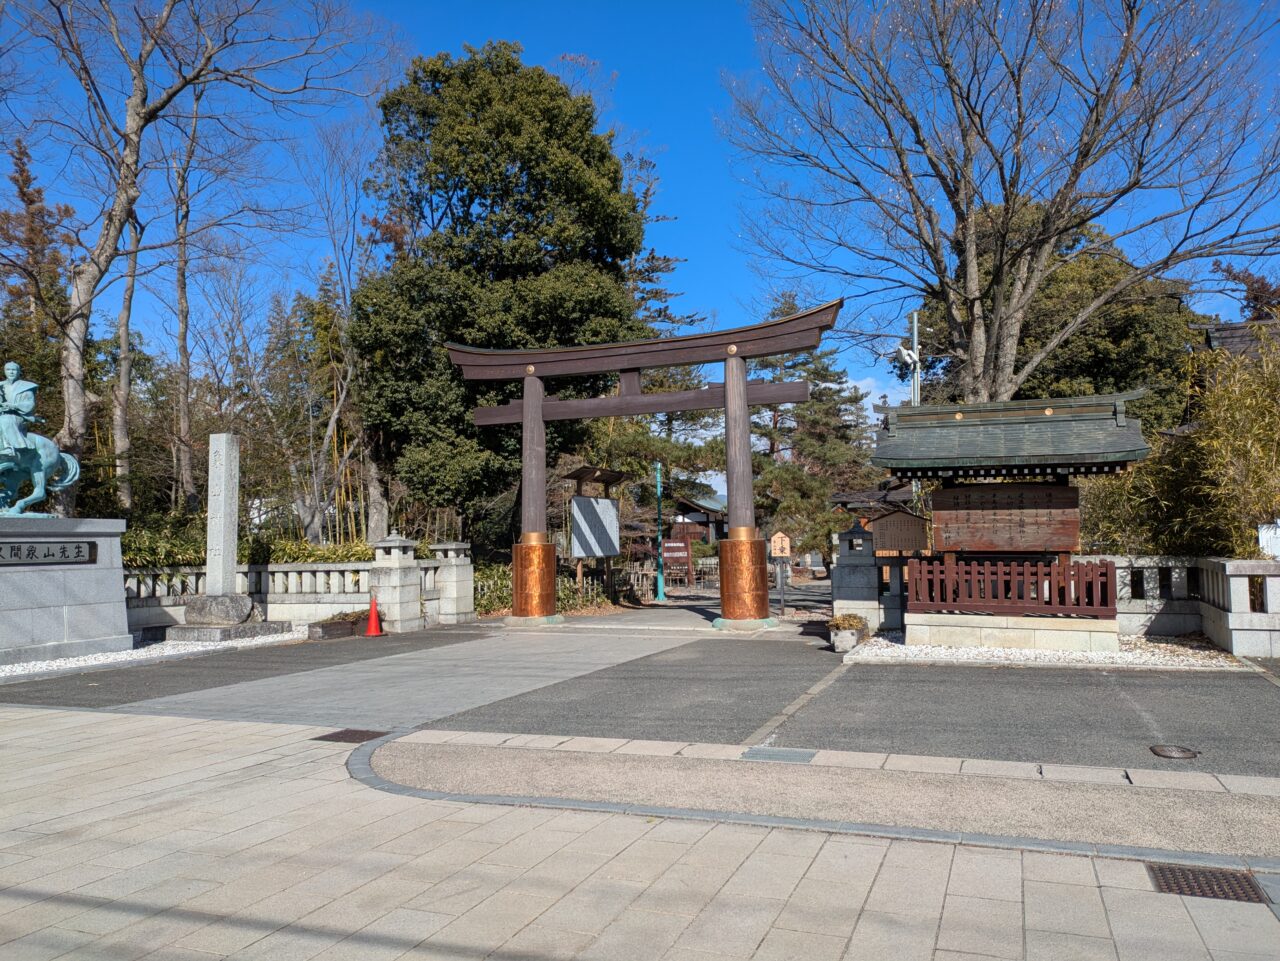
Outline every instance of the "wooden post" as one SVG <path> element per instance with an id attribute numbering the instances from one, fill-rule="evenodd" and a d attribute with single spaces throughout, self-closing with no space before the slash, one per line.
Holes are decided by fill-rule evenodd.
<path id="1" fill-rule="evenodd" d="M 578 591 L 580 596 L 584 593 L 584 560 L 580 556 L 576 561 L 576 582 Z M 583 493 L 583 482 L 579 479 L 576 483 L 576 495 L 580 497 Z"/>
<path id="2" fill-rule="evenodd" d="M 532 533 L 546 536 L 546 458 L 545 425 L 542 408 L 545 389 L 540 378 L 530 375 L 523 380 L 522 431 L 522 499 L 521 503 L 522 541 L 526 542 L 524 536 Z"/>
<path id="3" fill-rule="evenodd" d="M 555 616 L 555 547 L 550 543 L 546 527 L 546 450 L 543 411 L 544 386 L 531 367 L 523 380 L 522 431 L 521 540 L 513 549 L 513 614 L 517 617 L 545 618 Z"/>
<path id="4" fill-rule="evenodd" d="M 612 557 L 607 555 L 604 559 L 604 564 L 606 595 L 611 603 L 616 603 L 617 599 L 615 594 L 612 563 Z M 611 486 L 607 484 L 604 487 L 604 495 L 607 499 L 611 497 Z"/>
<path id="5" fill-rule="evenodd" d="M 725 405 L 726 479 L 728 502 L 728 524 L 731 538 L 735 528 L 755 530 L 753 501 L 749 411 L 746 398 L 746 364 L 743 358 L 731 356 L 725 359 Z"/>
<path id="6" fill-rule="evenodd" d="M 768 578 L 764 542 L 755 527 L 751 443 L 745 359 L 736 355 L 736 346 L 730 345 L 725 362 L 725 401 L 726 481 L 728 501 L 728 538 L 720 542 L 720 587 L 723 620 L 762 620 L 769 617 Z"/>

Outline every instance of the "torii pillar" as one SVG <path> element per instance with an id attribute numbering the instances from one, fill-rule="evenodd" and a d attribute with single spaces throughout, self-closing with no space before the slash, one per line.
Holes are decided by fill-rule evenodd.
<path id="1" fill-rule="evenodd" d="M 750 425 L 747 391 L 746 360 L 738 355 L 736 345 L 729 345 L 724 363 L 726 470 L 728 509 L 728 537 L 719 542 L 720 589 L 722 616 L 714 622 L 717 628 L 741 630 L 769 626 L 768 574 L 765 543 L 755 525 Z"/>
<path id="2" fill-rule="evenodd" d="M 534 366 L 530 365 L 523 380 L 522 425 L 521 538 L 513 548 L 513 617 L 535 618 L 547 624 L 556 614 L 556 566 L 555 545 L 550 541 L 546 521 L 546 447 L 543 411 L 544 387 L 541 379 L 533 374 Z"/>

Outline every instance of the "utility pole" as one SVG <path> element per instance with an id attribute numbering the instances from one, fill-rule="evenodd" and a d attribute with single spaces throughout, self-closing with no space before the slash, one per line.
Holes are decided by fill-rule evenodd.
<path id="1" fill-rule="evenodd" d="M 921 398 L 921 362 L 919 344 L 918 317 L 918 311 L 913 311 L 911 318 L 911 349 L 909 350 L 900 345 L 897 349 L 896 354 L 900 362 L 908 366 L 911 372 L 910 398 L 909 402 L 911 406 L 919 406 Z"/>
<path id="2" fill-rule="evenodd" d="M 657 567 L 655 600 L 659 602 L 666 602 L 664 584 L 663 537 L 662 506 L 662 472 L 661 461 L 655 461 L 657 505 Z"/>
<path id="3" fill-rule="evenodd" d="M 911 390 L 911 406 L 919 406 L 921 402 L 920 394 L 921 390 L 921 365 L 919 345 L 918 316 L 918 311 L 912 311 L 912 352 L 913 356 Z"/>

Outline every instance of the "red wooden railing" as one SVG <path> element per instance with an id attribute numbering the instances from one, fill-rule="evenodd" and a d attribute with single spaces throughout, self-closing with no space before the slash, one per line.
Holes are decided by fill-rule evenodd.
<path id="1" fill-rule="evenodd" d="M 1051 614 L 1114 619 L 1116 615 L 1116 575 L 1114 562 L 1070 562 L 1066 564 L 1016 561 L 958 561 L 952 553 L 940 558 L 912 558 L 908 565 L 907 610 L 913 612 L 937 612 L 1011 614 Z"/>

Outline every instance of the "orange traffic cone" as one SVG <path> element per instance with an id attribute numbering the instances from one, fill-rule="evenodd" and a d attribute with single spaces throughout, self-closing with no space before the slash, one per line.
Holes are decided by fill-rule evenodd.
<path id="1" fill-rule="evenodd" d="M 371 595 L 371 600 L 365 637 L 375 637 L 384 636 L 380 620 L 377 604 L 376 597 Z"/>

